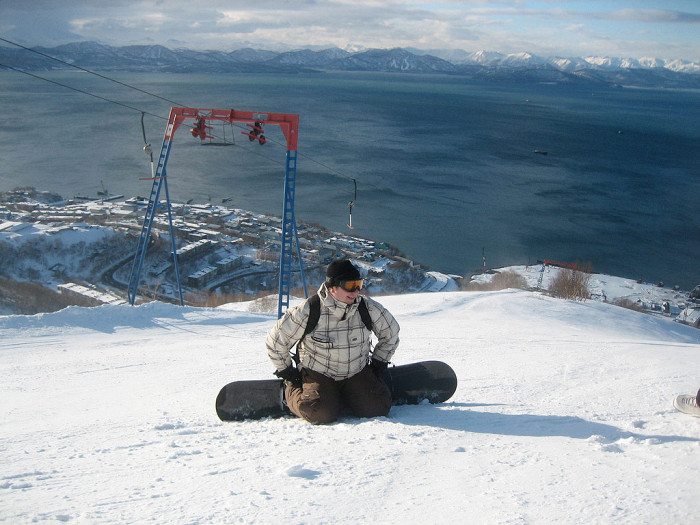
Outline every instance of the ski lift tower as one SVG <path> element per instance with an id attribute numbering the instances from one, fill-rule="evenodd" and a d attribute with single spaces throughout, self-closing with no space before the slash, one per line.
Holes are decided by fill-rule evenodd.
<path id="1" fill-rule="evenodd" d="M 267 141 L 262 133 L 264 125 L 276 125 L 280 127 L 286 140 L 286 159 L 279 278 L 278 317 L 282 316 L 285 308 L 289 308 L 289 300 L 292 270 L 292 244 L 296 242 L 301 276 L 305 293 L 306 287 L 296 225 L 294 207 L 298 137 L 299 115 L 292 114 L 263 113 L 243 111 L 173 107 L 171 109 L 156 169 L 152 173 L 153 184 L 130 275 L 127 293 L 129 302 L 134 306 L 141 273 L 156 212 L 160 205 L 161 190 L 165 189 L 165 208 L 167 212 L 170 231 L 172 256 L 179 294 L 180 304 L 184 305 L 178 265 L 170 199 L 167 184 L 166 167 L 175 133 L 180 125 L 189 118 L 197 121 L 191 132 L 194 136 L 203 139 L 208 138 L 206 121 L 219 121 L 231 123 L 243 123 L 249 128 L 242 132 L 252 141 L 256 140 L 262 145 Z"/>

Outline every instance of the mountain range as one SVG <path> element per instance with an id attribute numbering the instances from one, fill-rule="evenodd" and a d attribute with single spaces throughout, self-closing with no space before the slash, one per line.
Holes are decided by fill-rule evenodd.
<path id="1" fill-rule="evenodd" d="M 280 52 L 260 49 L 246 48 L 233 51 L 199 51 L 187 49 L 172 49 L 158 45 L 138 45 L 114 47 L 94 42 L 77 42 L 50 48 L 17 49 L 5 46 L 0 46 L 0 64 L 23 70 L 58 70 L 68 68 L 70 64 L 96 70 L 189 73 L 287 73 L 321 71 L 362 71 L 461 75 L 475 80 L 492 81 L 541 82 L 571 84 L 625 85 L 644 87 L 700 88 L 700 63 L 681 60 L 653 58 L 585 57 L 540 57 L 527 52 L 512 54 L 482 51 L 475 52 L 434 50 L 429 52 L 403 48 L 351 51 L 335 48 L 317 50 L 307 49 Z M 48 59 L 54 56 L 58 61 Z"/>

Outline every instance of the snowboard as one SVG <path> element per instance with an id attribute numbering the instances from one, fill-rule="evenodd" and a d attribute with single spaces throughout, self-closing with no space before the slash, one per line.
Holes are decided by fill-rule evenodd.
<path id="1" fill-rule="evenodd" d="M 440 361 L 425 361 L 404 365 L 388 367 L 384 378 L 392 392 L 393 405 L 419 404 L 426 401 L 432 404 L 441 403 L 449 399 L 455 392 L 457 385 L 457 377 L 450 366 Z M 283 402 L 284 385 L 281 379 L 235 381 L 223 387 L 216 398 L 216 412 L 221 421 L 239 421 L 249 419 L 260 419 L 266 417 L 280 417 L 291 413 Z"/>
<path id="2" fill-rule="evenodd" d="M 697 404 L 696 397 L 695 395 L 678 395 L 674 400 L 673 404 L 675 408 L 681 412 L 695 416 L 700 418 L 700 408 Z"/>

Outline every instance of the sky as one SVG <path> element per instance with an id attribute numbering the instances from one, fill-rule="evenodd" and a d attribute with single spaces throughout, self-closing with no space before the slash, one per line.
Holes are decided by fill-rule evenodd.
<path id="1" fill-rule="evenodd" d="M 335 46 L 350 49 L 407 47 L 425 50 L 497 51 L 503 53 L 529 52 L 542 56 L 614 56 L 635 58 L 652 57 L 700 61 L 700 2 L 696 0 L 581 0 L 577 1 L 523 0 L 488 1 L 484 0 L 448 1 L 394 0 L 166 0 L 0 0 L 0 36 L 27 45 L 54 45 L 82 40 L 91 40 L 110 45 L 158 44 L 173 48 L 232 50 L 248 46 L 269 49 Z"/>

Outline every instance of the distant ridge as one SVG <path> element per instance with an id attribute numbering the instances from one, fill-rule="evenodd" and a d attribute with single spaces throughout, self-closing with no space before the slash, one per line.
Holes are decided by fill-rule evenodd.
<path id="1" fill-rule="evenodd" d="M 428 52 L 405 48 L 373 49 L 352 52 L 338 48 L 329 48 L 320 50 L 304 49 L 284 52 L 247 48 L 230 51 L 198 51 L 186 49 L 172 49 L 158 45 L 138 45 L 114 47 L 94 42 L 76 42 L 51 48 L 36 47 L 35 50 L 66 62 L 97 70 L 192 73 L 272 73 L 324 71 L 360 71 L 445 74 L 465 76 L 477 80 L 494 81 L 541 82 L 572 84 L 625 85 L 643 87 L 671 87 L 700 88 L 700 64 L 683 60 L 648 57 L 639 59 L 612 57 L 541 57 L 527 52 L 508 54 L 484 51 L 469 53 L 457 50 L 437 50 Z M 0 63 L 24 70 L 61 70 L 69 67 L 24 49 L 0 45 Z"/>

